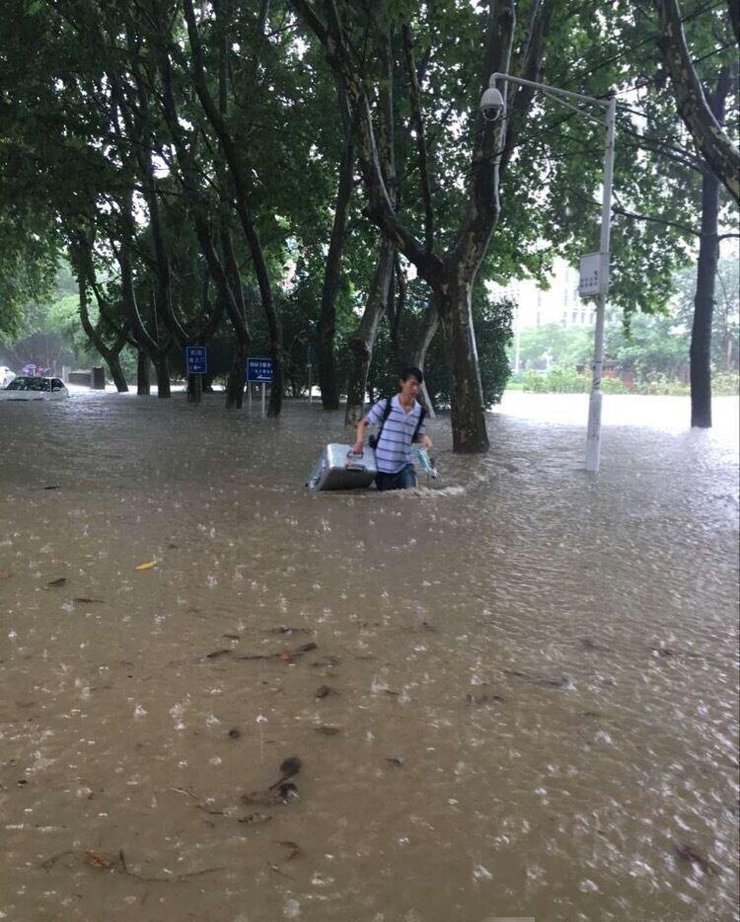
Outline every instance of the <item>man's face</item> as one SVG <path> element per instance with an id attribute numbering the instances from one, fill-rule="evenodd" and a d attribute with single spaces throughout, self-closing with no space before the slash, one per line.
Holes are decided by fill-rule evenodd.
<path id="1" fill-rule="evenodd" d="M 421 386 L 418 380 L 413 375 L 408 378 L 400 381 L 401 392 L 406 398 L 411 399 L 411 398 L 415 399 L 419 394 Z"/>

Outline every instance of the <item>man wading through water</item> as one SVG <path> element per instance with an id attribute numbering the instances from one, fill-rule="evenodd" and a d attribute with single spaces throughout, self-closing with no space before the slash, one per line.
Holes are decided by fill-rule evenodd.
<path id="1" fill-rule="evenodd" d="M 423 373 L 418 367 L 407 367 L 400 374 L 400 393 L 390 398 L 383 398 L 376 402 L 367 414 L 358 424 L 356 442 L 353 448 L 353 454 L 361 454 L 364 448 L 365 431 L 368 425 L 381 425 L 375 448 L 377 469 L 376 482 L 378 490 L 407 489 L 417 485 L 412 455 L 413 442 L 429 449 L 432 444 L 424 429 L 423 421 L 424 411 L 417 399 L 423 380 Z"/>

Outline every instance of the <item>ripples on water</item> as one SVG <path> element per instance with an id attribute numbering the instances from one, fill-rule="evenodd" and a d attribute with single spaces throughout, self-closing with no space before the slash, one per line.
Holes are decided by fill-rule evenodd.
<path id="1" fill-rule="evenodd" d="M 56 406 L 0 405 L 4 537 L 0 539 L 2 634 L 2 789 L 5 848 L 0 871 L 0 918 L 25 922 L 46 919 L 270 922 L 281 919 L 387 922 L 490 922 L 500 916 L 550 920 L 732 920 L 737 892 L 737 401 L 715 401 L 715 430 L 687 432 L 688 403 L 667 398 L 606 398 L 601 474 L 584 473 L 586 399 L 511 396 L 490 419 L 491 453 L 484 457 L 453 456 L 447 420 L 431 422 L 441 479 L 412 492 L 311 494 L 302 485 L 324 442 L 344 440 L 341 414 L 289 402 L 280 421 L 225 411 L 216 396 L 193 408 L 183 401 L 87 394 Z M 241 797 L 276 782 L 285 757 L 300 756 L 299 799 L 283 805 L 246 805 Z"/>

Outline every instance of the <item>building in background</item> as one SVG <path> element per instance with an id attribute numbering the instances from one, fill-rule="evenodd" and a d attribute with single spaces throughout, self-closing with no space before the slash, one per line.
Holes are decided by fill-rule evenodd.
<path id="1" fill-rule="evenodd" d="M 490 285 L 490 292 L 495 297 L 507 297 L 516 304 L 513 323 L 514 343 L 512 372 L 519 372 L 519 339 L 522 331 L 550 324 L 556 324 L 563 327 L 588 327 L 593 325 L 595 320 L 594 300 L 582 300 L 578 295 L 579 271 L 559 258 L 553 262 L 553 271 L 549 279 L 549 288 L 543 291 L 532 279 L 514 280 L 506 286 Z"/>

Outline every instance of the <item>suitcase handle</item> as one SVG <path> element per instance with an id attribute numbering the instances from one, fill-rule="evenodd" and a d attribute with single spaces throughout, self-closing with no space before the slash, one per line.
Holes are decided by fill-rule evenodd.
<path id="1" fill-rule="evenodd" d="M 364 452 L 356 454 L 351 450 L 347 452 L 347 460 L 345 466 L 346 469 L 351 471 L 364 472 L 367 470 L 366 465 L 357 463 L 355 459 L 360 459 L 364 456 Z"/>

